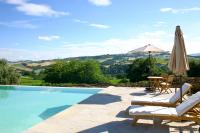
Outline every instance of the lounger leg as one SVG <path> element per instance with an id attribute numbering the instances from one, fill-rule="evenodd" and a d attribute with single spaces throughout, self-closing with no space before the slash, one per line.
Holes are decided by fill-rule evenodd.
<path id="1" fill-rule="evenodd" d="M 199 125 L 200 125 L 200 121 L 198 120 L 199 121 L 194 121 Z"/>
<path id="2" fill-rule="evenodd" d="M 165 87 L 165 92 L 167 92 L 167 94 L 171 94 L 168 92 L 169 88 L 168 86 L 166 89 Z"/>
<path id="3" fill-rule="evenodd" d="M 155 118 L 153 119 L 154 125 L 160 125 L 161 124 L 163 120 L 158 118 Z"/>
<path id="4" fill-rule="evenodd" d="M 169 90 L 172 94 L 172 91 L 169 87 Z"/>
<path id="5" fill-rule="evenodd" d="M 163 91 L 163 88 L 161 86 L 160 93 L 161 95 Z"/>
<path id="6" fill-rule="evenodd" d="M 137 117 L 133 117 L 133 120 L 132 125 L 135 125 L 137 123 L 138 119 Z"/>
<path id="7" fill-rule="evenodd" d="M 167 90 L 165 89 L 163 89 L 163 93 L 165 93 L 169 94 Z"/>

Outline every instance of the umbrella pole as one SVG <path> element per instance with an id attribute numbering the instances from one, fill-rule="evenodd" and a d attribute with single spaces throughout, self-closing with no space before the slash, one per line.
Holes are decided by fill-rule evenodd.
<path id="1" fill-rule="evenodd" d="M 151 51 L 148 51 L 149 55 L 149 76 L 151 76 L 151 62 L 150 57 L 151 59 L 150 55 Z"/>
<path id="2" fill-rule="evenodd" d="M 181 74 L 179 78 L 180 88 L 180 97 L 181 95 L 180 103 L 182 103 L 182 85 L 181 87 L 182 81 L 182 76 Z"/>
<path id="3" fill-rule="evenodd" d="M 149 76 L 151 76 L 151 67 L 150 69 L 151 65 L 150 57 L 151 59 L 150 55 L 151 51 L 148 51 L 149 59 L 148 58 L 149 62 Z M 154 88 L 151 88 L 150 83 L 150 79 L 149 81 L 149 88 L 150 90 Z"/>

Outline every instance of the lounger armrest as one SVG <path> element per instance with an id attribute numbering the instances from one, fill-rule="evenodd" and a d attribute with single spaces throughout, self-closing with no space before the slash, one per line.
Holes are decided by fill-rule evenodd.
<path id="1" fill-rule="evenodd" d="M 131 105 L 139 105 L 146 106 L 144 105 L 149 106 L 158 106 L 171 107 L 176 107 L 176 104 L 172 103 L 160 102 L 155 102 L 141 101 L 131 101 Z"/>

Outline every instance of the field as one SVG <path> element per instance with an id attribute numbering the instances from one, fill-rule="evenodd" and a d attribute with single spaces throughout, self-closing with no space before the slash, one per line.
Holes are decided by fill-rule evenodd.
<path id="1" fill-rule="evenodd" d="M 25 85 L 38 86 L 42 85 L 44 82 L 43 80 L 36 80 L 30 77 L 26 77 L 22 76 L 21 78 L 20 85 Z"/>

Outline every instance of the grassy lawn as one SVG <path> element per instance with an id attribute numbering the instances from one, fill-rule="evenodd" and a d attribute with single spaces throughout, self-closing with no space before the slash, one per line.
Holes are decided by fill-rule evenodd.
<path id="1" fill-rule="evenodd" d="M 21 78 L 20 85 L 36 86 L 44 86 L 42 85 L 49 86 L 61 86 L 65 87 L 63 86 L 68 87 L 77 86 L 92 87 L 98 85 L 98 84 L 89 84 L 79 83 L 81 84 L 75 83 L 56 83 L 58 84 L 54 83 L 56 84 L 47 83 L 46 84 L 44 80 L 38 80 L 34 79 L 31 77 L 26 76 L 22 76 Z M 122 79 L 118 79 L 114 78 L 115 79 L 110 80 L 110 84 L 111 83 L 114 85 L 118 84 L 121 80 Z M 101 84 L 99 84 L 100 85 L 101 87 Z"/>
<path id="2" fill-rule="evenodd" d="M 110 83 L 114 85 L 118 84 L 118 82 L 119 84 L 122 79 L 121 79 L 114 78 L 110 80 Z"/>
<path id="3" fill-rule="evenodd" d="M 45 82 L 42 80 L 36 80 L 30 77 L 21 77 L 20 85 L 25 85 L 38 86 L 43 84 Z"/>

